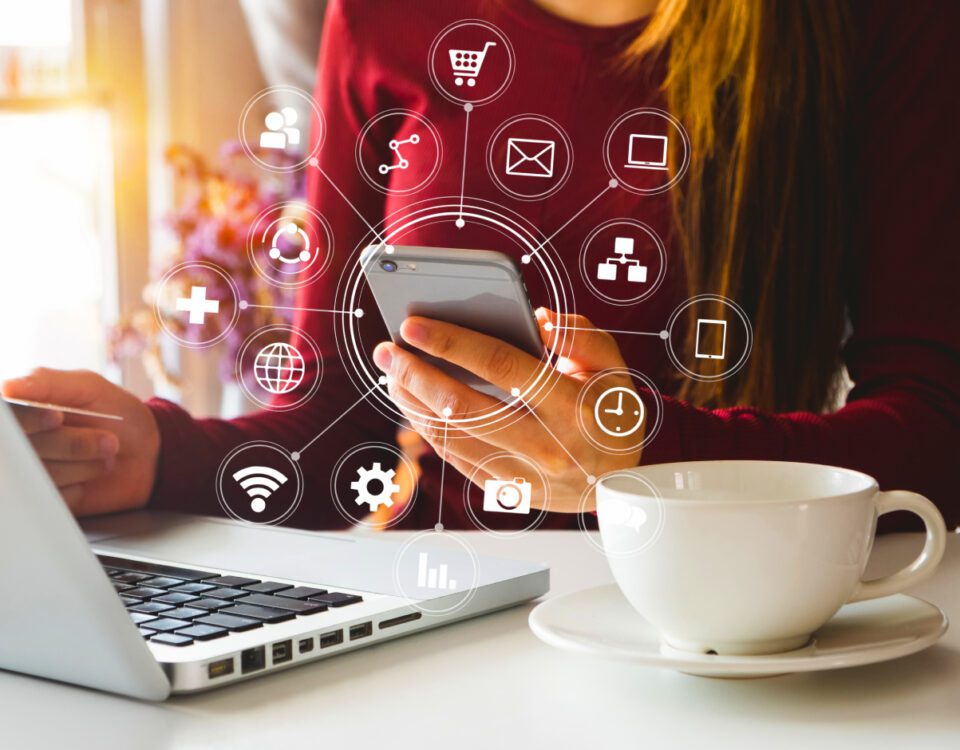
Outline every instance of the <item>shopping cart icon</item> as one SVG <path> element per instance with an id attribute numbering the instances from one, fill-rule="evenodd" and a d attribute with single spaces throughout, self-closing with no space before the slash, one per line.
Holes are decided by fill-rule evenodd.
<path id="1" fill-rule="evenodd" d="M 449 49 L 449 53 L 452 70 L 455 76 L 454 82 L 458 86 L 463 86 L 465 79 L 468 86 L 474 87 L 488 50 L 491 46 L 496 46 L 495 42 L 487 41 L 482 50 Z"/>

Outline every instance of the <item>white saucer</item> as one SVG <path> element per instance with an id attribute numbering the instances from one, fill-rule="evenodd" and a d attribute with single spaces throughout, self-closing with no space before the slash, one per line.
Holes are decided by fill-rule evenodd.
<path id="1" fill-rule="evenodd" d="M 947 618 L 939 608 L 918 598 L 902 594 L 846 605 L 827 623 L 815 633 L 810 645 L 795 651 L 759 656 L 730 656 L 689 653 L 662 646 L 657 631 L 632 608 L 614 584 L 547 599 L 536 607 L 529 616 L 529 624 L 535 635 L 548 644 L 562 649 L 632 661 L 649 666 L 674 669 L 695 675 L 718 677 L 755 677 L 857 666 L 894 659 L 920 651 L 935 643 L 948 628 Z"/>

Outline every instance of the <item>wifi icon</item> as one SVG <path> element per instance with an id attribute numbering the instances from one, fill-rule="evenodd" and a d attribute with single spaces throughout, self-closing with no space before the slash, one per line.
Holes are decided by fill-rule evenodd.
<path id="1" fill-rule="evenodd" d="M 283 473 L 271 467 L 261 466 L 252 466 L 238 470 L 233 475 L 234 480 L 238 482 L 251 500 L 251 509 L 256 513 L 262 513 L 266 507 L 266 502 L 288 479 Z"/>

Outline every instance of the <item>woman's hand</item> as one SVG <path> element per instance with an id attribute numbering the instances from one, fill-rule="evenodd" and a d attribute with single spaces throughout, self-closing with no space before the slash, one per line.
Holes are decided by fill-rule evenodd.
<path id="1" fill-rule="evenodd" d="M 524 456 L 536 464 L 549 482 L 549 510 L 567 512 L 593 509 L 593 498 L 581 509 L 580 501 L 589 479 L 610 471 L 638 465 L 640 449 L 627 453 L 610 453 L 598 448 L 595 442 L 615 450 L 621 448 L 623 439 L 590 430 L 593 441 L 584 438 L 578 424 L 593 425 L 595 400 L 607 388 L 619 386 L 634 390 L 629 376 L 612 374 L 603 378 L 601 386 L 579 398 L 587 380 L 598 371 L 626 367 L 614 339 L 581 316 L 558 316 L 543 308 L 536 312 L 544 343 L 557 357 L 558 382 L 546 395 L 520 407 L 518 418 L 506 420 L 500 427 L 456 423 L 458 418 L 499 407 L 502 403 L 465 385 L 410 352 L 390 342 L 380 343 L 373 354 L 376 365 L 387 374 L 391 396 L 416 429 L 441 457 L 480 486 L 491 478 L 508 479 L 530 473 L 524 462 L 501 458 L 483 468 L 496 467 L 496 477 L 477 467 L 489 456 L 503 452 Z M 497 339 L 447 323 L 414 316 L 405 321 L 400 332 L 406 342 L 421 351 L 464 368 L 508 393 L 533 379 L 543 365 L 542 361 Z M 563 351 L 554 350 L 557 326 L 573 328 Z M 542 490 L 534 493 L 533 507 L 547 506 Z M 438 428 L 445 414 L 451 422 L 445 430 Z M 637 445 L 643 433 L 633 433 L 630 445 Z M 426 422 L 418 413 L 437 416 Z M 535 477 L 526 477 L 536 487 Z"/>
<path id="2" fill-rule="evenodd" d="M 25 377 L 4 382 L 0 389 L 8 397 L 86 409 L 123 417 L 123 421 L 111 421 L 28 407 L 13 407 L 19 422 L 71 510 L 78 515 L 96 514 L 143 507 L 149 499 L 155 480 L 160 444 L 159 431 L 151 410 L 136 397 L 94 373 L 85 371 L 62 371 L 40 368 Z"/>

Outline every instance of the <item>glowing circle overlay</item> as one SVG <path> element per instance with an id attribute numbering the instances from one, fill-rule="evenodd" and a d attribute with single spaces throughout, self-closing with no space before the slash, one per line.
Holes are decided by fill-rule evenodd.
<path id="1" fill-rule="evenodd" d="M 665 522 L 665 505 L 661 494 L 653 484 L 643 476 L 630 471 L 621 470 L 608 473 L 603 476 L 595 483 L 586 487 L 580 498 L 577 515 L 578 525 L 584 537 L 592 547 L 607 557 L 618 559 L 632 557 L 646 549 L 658 540 L 662 533 Z M 624 477 L 644 486 L 655 501 L 655 506 L 658 510 L 654 532 L 649 538 L 635 548 L 624 552 L 614 553 L 605 549 L 601 542 L 598 542 L 596 537 L 600 532 L 595 532 L 586 526 L 585 519 L 588 512 L 587 507 L 591 492 L 595 493 L 600 482 L 615 477 Z"/>
<path id="2" fill-rule="evenodd" d="M 480 567 L 479 558 L 471 545 L 462 536 L 446 531 L 442 532 L 427 530 L 410 537 L 399 549 L 394 561 L 394 582 L 397 590 L 402 597 L 406 599 L 411 606 L 425 615 L 449 615 L 467 606 L 476 594 L 479 581 Z M 460 546 L 471 563 L 473 569 L 469 588 L 462 590 L 459 600 L 448 606 L 438 607 L 429 607 L 431 600 L 423 600 L 418 596 L 412 596 L 405 585 L 400 574 L 401 561 L 414 545 L 434 537 L 451 540 Z"/>
<path id="3" fill-rule="evenodd" d="M 585 439 L 598 449 L 609 454 L 618 455 L 631 453 L 644 448 L 654 440 L 662 427 L 663 419 L 663 410 L 662 397 L 658 389 L 651 379 L 638 371 L 628 368 L 611 368 L 595 374 L 582 386 L 577 401 L 577 422 L 581 433 Z M 649 392 L 651 403 L 642 418 L 647 420 L 646 429 L 642 440 L 620 448 L 612 448 L 599 442 L 591 433 L 584 421 L 584 413 L 595 414 L 595 405 L 587 408 L 586 401 L 598 383 L 605 378 L 618 376 L 630 378 Z M 648 422 L 652 413 L 653 423 Z M 603 388 L 603 393 L 609 389 Z M 629 436 L 634 430 L 624 436 Z"/>
<path id="4" fill-rule="evenodd" d="M 338 461 L 331 474 L 330 491 L 335 507 L 340 514 L 348 523 L 367 528 L 376 529 L 388 529 L 397 525 L 405 519 L 413 509 L 418 495 L 418 483 L 416 479 L 416 468 L 410 459 L 394 446 L 386 443 L 371 442 L 362 444 L 347 451 Z M 384 524 L 372 523 L 354 516 L 349 513 L 345 504 L 339 494 L 339 482 L 340 474 L 349 460 L 359 453 L 374 450 L 387 452 L 396 457 L 399 463 L 403 464 L 414 480 L 413 491 L 404 508 L 394 517 Z M 354 507 L 363 508 L 354 504 Z"/>
<path id="5" fill-rule="evenodd" d="M 650 226 L 640 221 L 629 218 L 620 218 L 606 221 L 594 229 L 582 243 L 579 261 L 582 276 L 587 286 L 593 294 L 603 301 L 620 306 L 630 306 L 646 300 L 658 290 L 666 276 L 668 259 L 666 249 L 663 242 Z M 592 243 L 601 233 L 617 225 L 624 225 L 629 226 L 649 236 L 656 247 L 660 262 L 660 271 L 651 283 L 645 285 L 645 289 L 640 294 L 627 298 L 620 298 L 611 296 L 602 291 L 595 283 L 589 269 L 587 256 Z"/>
<path id="6" fill-rule="evenodd" d="M 290 517 L 297 509 L 302 501 L 304 485 L 303 474 L 298 462 L 293 460 L 289 451 L 277 444 L 267 441 L 251 441 L 236 447 L 222 460 L 217 472 L 215 485 L 218 501 L 223 511 L 230 517 L 243 523 L 253 526 L 269 526 L 281 524 Z M 259 523 L 251 520 L 237 513 L 226 499 L 223 484 L 224 478 L 233 478 L 227 476 L 228 465 L 238 456 L 245 451 L 254 449 L 267 450 L 280 454 L 291 470 L 293 474 L 287 479 L 295 481 L 295 491 L 294 498 L 287 509 L 280 515 L 272 520 Z"/>
<path id="7" fill-rule="evenodd" d="M 298 201 L 286 201 L 269 206 L 261 211 L 251 224 L 247 237 L 247 251 L 250 262 L 256 273 L 268 283 L 281 288 L 297 288 L 312 283 L 330 267 L 334 253 L 334 237 L 327 219 L 312 207 Z M 272 268 L 262 266 L 261 261 L 264 255 L 269 256 L 266 249 L 267 237 L 273 234 L 272 227 L 279 222 L 286 221 L 283 217 L 286 210 L 294 210 L 298 213 L 305 211 L 313 221 L 312 228 L 324 238 L 325 254 L 320 261 L 320 241 L 316 244 L 311 260 L 295 275 L 291 274 L 291 279 L 278 278 L 271 273 Z M 271 219 L 275 213 L 276 217 Z"/>
<path id="8" fill-rule="evenodd" d="M 677 369 L 690 378 L 703 382 L 715 382 L 728 378 L 740 370 L 746 363 L 752 351 L 753 339 L 753 332 L 751 323 L 746 313 L 738 304 L 727 298 L 719 295 L 705 294 L 690 298 L 677 307 L 671 315 L 666 328 L 667 334 L 665 339 L 668 357 Z M 705 375 L 695 372 L 684 365 L 678 355 L 673 345 L 673 330 L 680 316 L 688 308 L 700 302 L 706 302 L 719 303 L 731 309 L 740 320 L 743 326 L 745 335 L 745 345 L 741 356 L 731 367 L 713 375 Z"/>
<path id="9" fill-rule="evenodd" d="M 394 212 L 359 244 L 354 254 L 354 261 L 345 267 L 337 291 L 337 309 L 354 310 L 360 307 L 359 296 L 366 284 L 361 259 L 362 250 L 370 245 L 403 245 L 402 238 L 409 231 L 439 223 L 447 223 L 456 232 L 455 221 L 462 215 L 466 221 L 483 223 L 533 255 L 531 263 L 544 279 L 548 293 L 548 306 L 562 315 L 573 313 L 569 282 L 553 248 L 524 219 L 491 202 L 469 199 L 461 205 L 459 195 L 419 202 Z M 518 395 L 496 408 L 461 417 L 449 418 L 408 409 L 412 422 L 427 429 L 442 430 L 444 425 L 474 429 L 500 429 L 525 416 L 528 403 L 544 397 L 562 377 L 545 358 L 531 382 L 523 384 Z M 386 417 L 402 425 L 407 418 L 392 401 L 386 388 L 380 382 L 381 372 L 364 353 L 359 329 L 360 319 L 351 315 L 340 315 L 335 323 L 336 340 L 341 360 L 358 391 L 369 394 L 369 401 Z M 564 346 L 570 334 L 565 330 L 555 331 L 555 349 Z M 378 254 L 371 253 L 368 262 L 374 262 Z"/>
<path id="10" fill-rule="evenodd" d="M 238 322 L 240 310 L 240 296 L 238 287 L 229 274 L 223 269 L 215 264 L 204 261 L 188 261 L 177 265 L 166 272 L 158 283 L 154 297 L 154 313 L 158 324 L 164 332 L 182 346 L 194 349 L 203 349 L 211 347 L 223 341 L 232 331 Z M 163 292 L 167 285 L 174 276 L 191 269 L 195 269 L 208 273 L 212 273 L 218 276 L 226 282 L 233 298 L 233 312 L 230 320 L 215 337 L 195 342 L 182 337 L 168 326 L 164 313 L 161 309 L 161 303 L 163 299 Z"/>
<path id="11" fill-rule="evenodd" d="M 271 411 L 284 412 L 298 408 L 314 396 L 318 389 L 323 376 L 323 360 L 318 346 L 306 332 L 296 327 L 283 324 L 275 324 L 258 329 L 248 336 L 238 351 L 235 370 L 237 381 L 245 395 L 260 407 Z M 271 399 L 264 398 L 252 390 L 245 374 L 244 364 L 248 353 L 257 346 L 257 340 L 263 337 L 280 333 L 285 334 L 288 343 L 296 337 L 298 346 L 307 346 L 312 353 L 317 366 L 316 376 L 299 397 L 289 403 L 278 403 Z M 274 342 L 270 341 L 265 346 Z"/>
<path id="12" fill-rule="evenodd" d="M 439 93 L 448 100 L 457 104 L 473 106 L 479 106 L 493 101 L 503 94 L 512 81 L 516 71 L 516 59 L 513 47 L 508 37 L 499 29 L 491 23 L 477 19 L 470 19 L 450 24 L 436 36 L 428 52 L 428 70 L 430 79 Z M 473 99 L 457 96 L 455 92 L 449 90 L 443 85 L 435 68 L 435 62 L 437 50 L 447 36 L 454 31 L 467 26 L 476 26 L 484 28 L 497 37 L 508 54 L 508 69 L 503 81 L 496 90 L 484 97 L 477 99 Z M 465 85 L 464 90 L 470 91 Z"/>
<path id="13" fill-rule="evenodd" d="M 689 138 L 684 127 L 677 119 L 667 112 L 661 109 L 644 107 L 632 110 L 620 116 L 608 129 L 604 139 L 603 150 L 603 157 L 607 170 L 611 177 L 618 182 L 619 186 L 635 194 L 642 195 L 655 195 L 667 191 L 681 180 L 685 174 L 689 166 L 691 158 L 691 146 Z M 680 166 L 671 178 L 661 185 L 650 188 L 642 188 L 632 185 L 614 166 L 610 151 L 613 138 L 619 127 L 631 118 L 642 115 L 648 115 L 660 117 L 667 121 L 680 136 L 683 147 L 683 152 Z"/>
<path id="14" fill-rule="evenodd" d="M 488 173 L 491 179 L 504 193 L 523 201 L 536 201 L 553 195 L 563 188 L 569 178 L 573 168 L 574 156 L 572 142 L 566 132 L 557 122 L 543 115 L 524 114 L 510 118 L 499 126 L 489 139 L 486 152 L 486 158 Z M 556 133 L 566 150 L 567 162 L 563 174 L 558 178 L 550 177 L 550 186 L 544 190 L 536 193 L 524 193 L 511 189 L 501 178 L 494 164 L 494 149 L 498 141 L 509 128 L 518 123 L 528 121 L 536 122 L 546 125 Z"/>
<path id="15" fill-rule="evenodd" d="M 295 87 L 282 85 L 269 87 L 259 92 L 247 102 L 242 111 L 238 125 L 238 138 L 245 153 L 258 166 L 267 170 L 277 172 L 293 172 L 301 169 L 318 155 L 326 136 L 326 125 L 324 116 L 320 107 L 309 93 Z M 303 100 L 308 104 L 313 114 L 313 121 L 304 123 L 300 126 L 301 132 L 305 135 L 309 132 L 314 143 L 309 152 L 298 162 L 289 164 L 276 164 L 262 159 L 248 143 L 246 132 L 247 120 L 260 101 L 281 94 Z M 318 123 L 319 133 L 313 133 L 313 122 Z"/>
<path id="16" fill-rule="evenodd" d="M 550 502 L 550 486 L 544 473 L 529 457 L 519 454 L 504 451 L 490 455 L 474 466 L 473 470 L 465 482 L 463 496 L 465 509 L 472 522 L 481 530 L 501 538 L 517 538 L 539 527 L 547 517 L 548 509 Z M 521 529 L 513 530 L 499 530 L 491 528 L 484 523 L 477 514 L 475 509 L 470 501 L 470 493 L 474 486 L 474 481 L 478 473 L 482 471 L 484 467 L 495 461 L 508 459 L 521 462 L 530 467 L 537 475 L 544 489 L 544 507 L 539 510 L 529 524 Z"/>
<path id="17" fill-rule="evenodd" d="M 400 195 L 407 195 L 418 192 L 426 187 L 432 182 L 439 172 L 443 161 L 443 143 L 438 130 L 428 118 L 421 114 L 408 109 L 398 108 L 378 113 L 366 123 L 358 135 L 355 152 L 355 158 L 357 169 L 366 182 L 376 190 L 385 194 Z M 388 188 L 372 178 L 363 163 L 362 154 L 362 149 L 371 129 L 385 119 L 391 117 L 409 117 L 414 119 L 426 128 L 435 142 L 437 151 L 434 164 L 428 175 L 416 185 L 403 189 Z"/>

